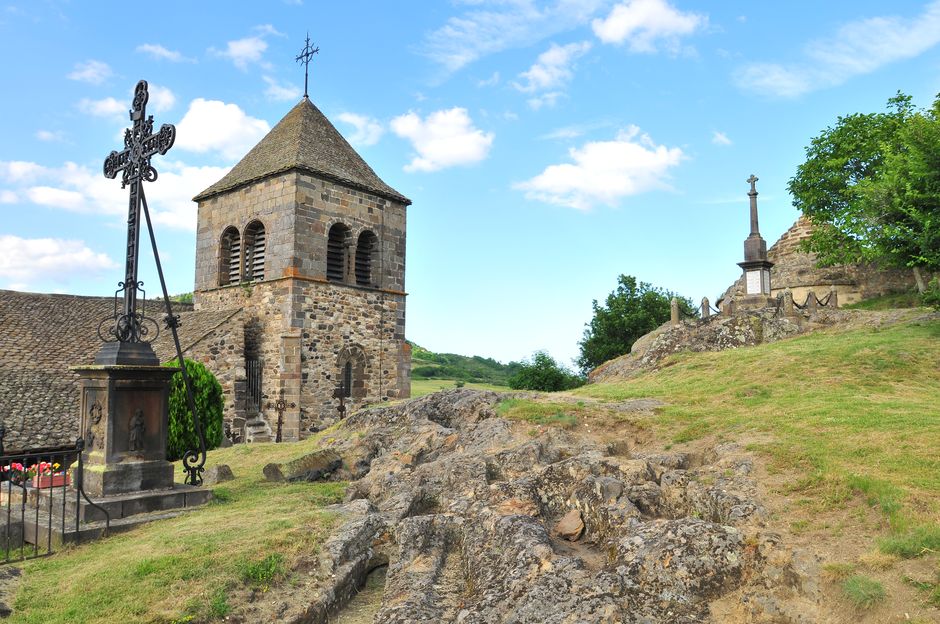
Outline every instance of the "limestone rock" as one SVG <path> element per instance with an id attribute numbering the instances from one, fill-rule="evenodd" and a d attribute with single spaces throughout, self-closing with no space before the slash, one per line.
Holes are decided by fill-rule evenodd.
<path id="1" fill-rule="evenodd" d="M 584 526 L 580 511 L 573 509 L 562 517 L 555 527 L 555 532 L 561 537 L 569 541 L 577 541 L 583 532 Z"/>

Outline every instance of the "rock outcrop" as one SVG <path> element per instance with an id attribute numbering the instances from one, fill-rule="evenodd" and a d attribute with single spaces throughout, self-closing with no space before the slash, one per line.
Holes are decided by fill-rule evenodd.
<path id="1" fill-rule="evenodd" d="M 278 614 L 284 622 L 320 622 L 349 592 L 350 580 L 387 561 L 389 570 L 382 605 L 373 621 L 378 624 L 429 622 L 481 623 L 695 623 L 711 621 L 710 602 L 741 604 L 739 622 L 798 622 L 815 603 L 812 563 L 800 560 L 764 528 L 765 511 L 756 494 L 751 459 L 734 444 L 723 444 L 703 454 L 626 452 L 622 444 L 601 446 L 576 434 L 550 428 L 536 432 L 496 416 L 499 394 L 457 389 L 354 414 L 325 437 L 323 446 L 343 459 L 330 478 L 351 479 L 347 504 L 334 509 L 346 519 L 322 552 L 316 575 L 321 602 Z M 763 618 L 763 612 L 776 613 L 773 620 Z"/>

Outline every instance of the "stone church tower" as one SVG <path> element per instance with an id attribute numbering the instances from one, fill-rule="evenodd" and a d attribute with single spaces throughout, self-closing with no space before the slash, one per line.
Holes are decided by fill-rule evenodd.
<path id="1" fill-rule="evenodd" d="M 406 207 L 412 202 L 382 181 L 306 96 L 224 177 L 195 197 L 198 213 L 194 301 L 196 310 L 240 310 L 244 328 L 244 374 L 237 370 L 234 386 L 234 416 L 245 420 L 248 440 L 273 439 L 279 418 L 274 403 L 282 397 L 286 406 L 280 419 L 283 440 L 299 440 L 336 418 L 340 394 L 351 407 L 410 395 L 410 350 L 405 340 L 405 255 Z"/>

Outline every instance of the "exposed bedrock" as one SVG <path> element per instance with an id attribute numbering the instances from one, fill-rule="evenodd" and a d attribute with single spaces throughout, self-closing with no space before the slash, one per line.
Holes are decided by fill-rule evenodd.
<path id="1" fill-rule="evenodd" d="M 456 390 L 354 414 L 328 435 L 316 460 L 294 462 L 284 476 L 327 461 L 329 478 L 354 479 L 339 513 L 355 510 L 323 551 L 321 568 L 335 576 L 343 564 L 363 575 L 377 563 L 389 562 L 385 593 L 374 623 L 387 624 L 419 622 L 494 623 L 686 623 L 715 621 L 710 604 L 722 600 L 722 622 L 813 622 L 816 602 L 814 559 L 793 553 L 764 527 L 765 511 L 757 498 L 750 457 L 734 444 L 722 444 L 704 454 L 627 452 L 624 445 L 599 445 L 574 433 L 553 429 L 535 432 L 495 416 L 499 395 L 491 392 Z"/>

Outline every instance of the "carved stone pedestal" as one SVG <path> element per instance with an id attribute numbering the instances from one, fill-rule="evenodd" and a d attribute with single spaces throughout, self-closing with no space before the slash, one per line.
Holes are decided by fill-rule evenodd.
<path id="1" fill-rule="evenodd" d="M 84 489 L 90 496 L 108 496 L 173 487 L 173 466 L 166 458 L 169 379 L 179 369 L 157 366 L 121 365 L 98 365 L 71 369 L 80 375 L 81 396 L 79 432 L 85 440 L 84 465 Z"/>

